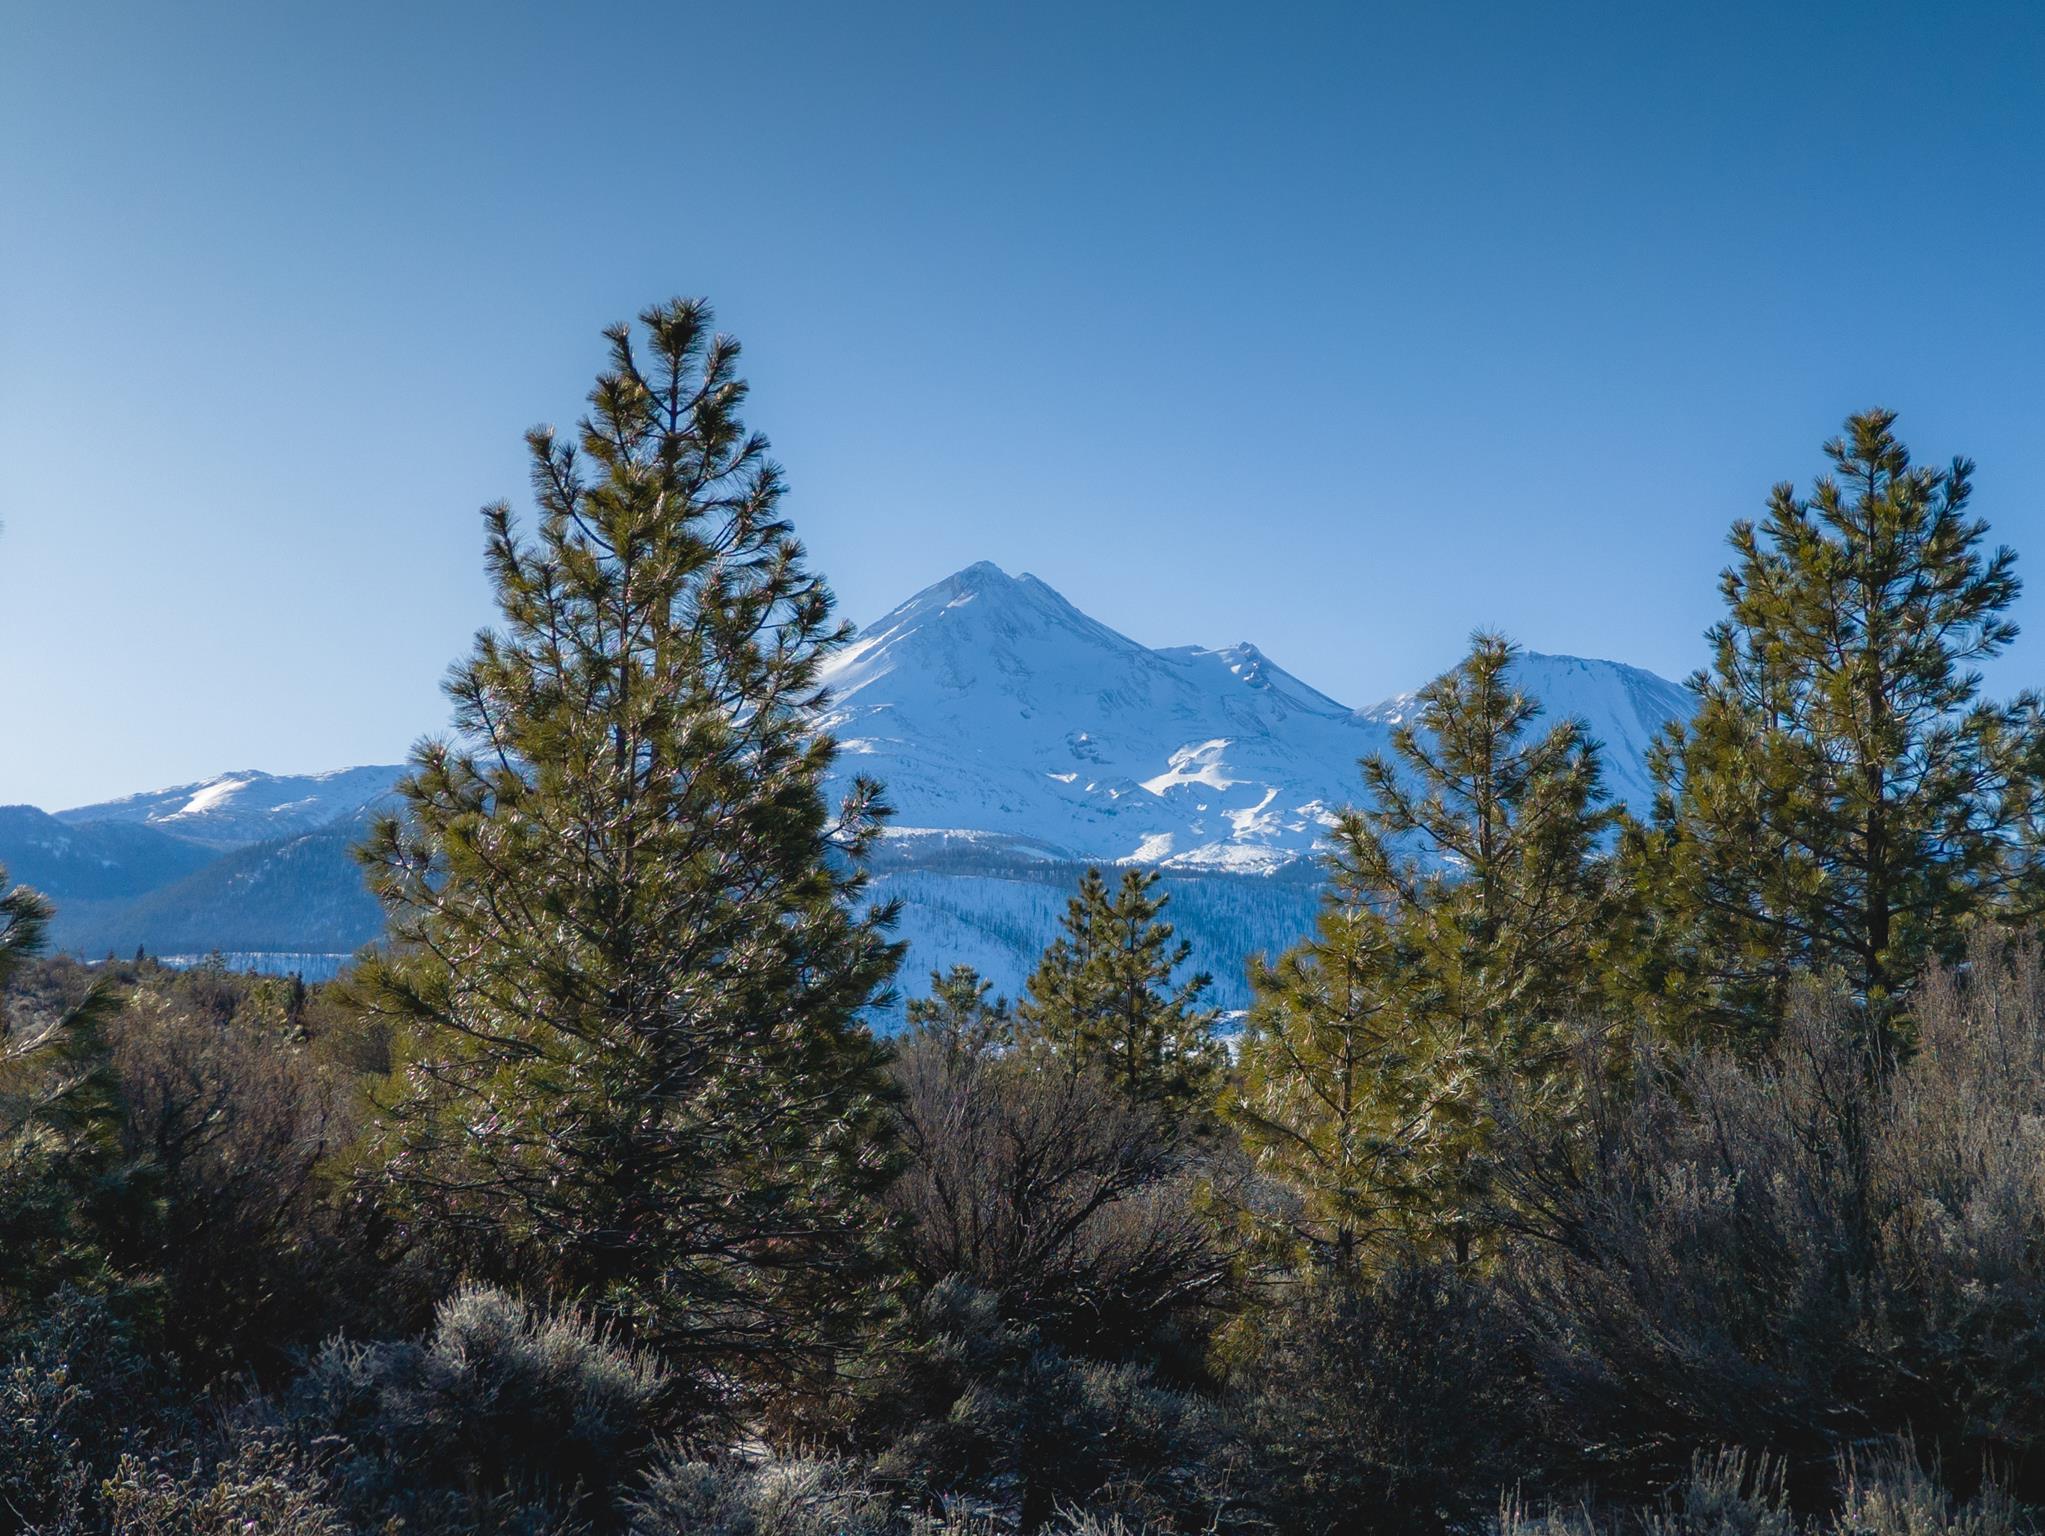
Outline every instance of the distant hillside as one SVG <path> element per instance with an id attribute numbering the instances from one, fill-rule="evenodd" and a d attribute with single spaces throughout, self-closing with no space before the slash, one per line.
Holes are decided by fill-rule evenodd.
<path id="1" fill-rule="evenodd" d="M 61 946 L 88 955 L 130 953 L 139 946 L 156 955 L 205 954 L 216 950 L 255 954 L 348 954 L 378 937 L 383 919 L 350 852 L 364 831 L 359 819 L 351 818 L 318 831 L 237 849 L 209 858 L 202 868 L 131 901 L 60 904 L 54 936 Z"/>
<path id="2" fill-rule="evenodd" d="M 32 806 L 0 806 L 0 863 L 11 881 L 32 885 L 57 901 L 101 901 L 134 899 L 191 875 L 216 859 L 216 853 L 148 826 L 100 823 L 70 825 Z"/>
<path id="3" fill-rule="evenodd" d="M 353 816 L 385 800 L 403 768 L 378 764 L 302 775 L 273 775 L 252 769 L 224 774 L 211 779 L 61 811 L 56 818 L 68 824 L 118 824 L 150 827 L 187 841 L 215 848 L 239 847 L 318 830 L 342 818 Z"/>

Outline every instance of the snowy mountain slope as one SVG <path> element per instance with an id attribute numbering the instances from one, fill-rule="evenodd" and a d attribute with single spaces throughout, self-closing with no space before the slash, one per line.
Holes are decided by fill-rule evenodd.
<path id="1" fill-rule="evenodd" d="M 68 824 L 127 823 L 150 826 L 190 842 L 224 850 L 320 829 L 384 798 L 404 769 L 396 766 L 364 766 L 307 775 L 275 775 L 253 770 L 230 772 L 211 779 L 58 812 L 57 819 Z"/>
<path id="2" fill-rule="evenodd" d="M 926 995 L 931 971 L 969 963 L 1011 999 L 1020 993 L 1075 890 L 1084 866 L 1032 859 L 975 869 L 941 870 L 883 861 L 872 884 L 875 895 L 903 905 L 898 936 L 908 941 L 910 952 L 895 984 L 903 998 Z M 1209 1004 L 1230 1011 L 1247 1008 L 1251 1000 L 1245 961 L 1256 952 L 1276 954 L 1310 930 L 1318 904 L 1318 882 L 1289 871 L 1270 878 L 1190 870 L 1168 870 L 1162 883 L 1171 900 L 1167 915 L 1178 935 L 1193 947 L 1186 973 L 1203 968 L 1213 975 Z"/>
<path id="3" fill-rule="evenodd" d="M 1694 706 L 1688 688 L 1642 669 L 1618 662 L 1524 652 L 1515 661 L 1511 675 L 1517 687 L 1539 701 L 1543 709 L 1535 729 L 1572 717 L 1585 722 L 1602 748 L 1601 758 L 1607 790 L 1643 817 L 1649 812 L 1654 788 L 1647 767 L 1648 748 L 1673 720 L 1688 720 Z M 1406 721 L 1416 709 L 1417 695 L 1410 691 L 1360 712 L 1361 717 L 1388 728 Z"/>
<path id="4" fill-rule="evenodd" d="M 1285 672 L 1251 645 L 1149 649 L 1080 612 L 1042 582 L 982 562 L 925 589 L 872 625 L 825 669 L 834 700 L 827 722 L 844 747 L 840 770 L 879 777 L 897 808 L 896 835 L 910 840 L 969 830 L 991 845 L 1054 859 L 1149 863 L 1178 868 L 1267 872 L 1308 856 L 1335 809 L 1357 797 L 1359 757 L 1389 748 L 1391 729 L 1412 710 L 1412 694 L 1360 711 L 1350 710 Z M 1546 719 L 1579 716 L 1607 747 L 1607 777 L 1614 792 L 1643 811 L 1650 791 L 1643 757 L 1649 739 L 1690 707 L 1684 689 L 1623 664 L 1529 653 L 1517 664 L 1519 682 L 1544 701 Z"/>
<path id="5" fill-rule="evenodd" d="M 1292 678 L 1252 648 L 1151 650 L 1081 613 L 1034 576 L 1012 577 L 983 562 L 924 590 L 871 626 L 825 669 L 834 702 L 826 723 L 841 741 L 843 770 L 869 773 L 886 783 L 903 836 L 968 828 L 1046 857 L 1258 870 L 1289 862 L 1309 849 L 1353 773 L 1356 757 L 1383 744 L 1384 730 Z"/>
<path id="6" fill-rule="evenodd" d="M 1217 1003 L 1241 1007 L 1243 958 L 1304 932 L 1316 897 L 1311 853 L 1331 814 L 1360 793 L 1357 758 L 1382 749 L 1415 705 L 1410 693 L 1360 712 L 1322 695 L 1250 646 L 1148 648 L 1077 610 L 1043 582 L 980 563 L 922 591 L 873 624 L 827 665 L 828 725 L 842 744 L 837 774 L 879 777 L 898 813 L 877 860 L 875 894 L 901 899 L 910 954 L 899 984 L 913 996 L 931 969 L 966 960 L 1013 991 L 1045 944 L 1084 863 L 1140 862 L 1164 866 L 1174 894 L 1173 918 L 1217 979 Z M 0 850 L 74 885 L 58 914 L 58 942 L 91 954 L 143 945 L 162 955 L 226 950 L 301 967 L 309 954 L 330 959 L 374 939 L 381 921 L 350 855 L 367 808 L 384 800 L 402 769 L 378 765 L 297 777 L 245 772 L 46 816 L 0 817 Z M 1647 807 L 1646 745 L 1668 720 L 1688 714 L 1688 694 L 1674 683 L 1617 663 L 1526 653 L 1517 664 L 1517 681 L 1544 702 L 1546 719 L 1578 715 L 1605 745 L 1608 785 L 1640 811 Z"/>

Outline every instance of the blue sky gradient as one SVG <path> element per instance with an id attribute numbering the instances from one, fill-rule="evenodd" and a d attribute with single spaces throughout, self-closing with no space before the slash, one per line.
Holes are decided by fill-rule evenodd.
<path id="1" fill-rule="evenodd" d="M 487 612 L 477 506 L 524 492 L 523 427 L 572 419 L 601 356 L 600 327 L 668 294 L 706 293 L 746 346 L 754 419 L 788 469 L 796 524 L 856 619 L 977 558 L 1039 574 L 1084 609 L 1149 644 L 1251 640 L 1318 688 L 1359 705 L 1424 679 L 1484 623 L 1540 649 L 1622 658 L 1677 677 L 1699 662 L 1727 528 L 1783 477 L 1806 482 L 1847 411 L 1886 403 L 1921 457 L 1979 460 L 1977 507 L 2045 583 L 2045 16 L 2038 5 L 621 6 L 25 4 L 7 7 L 0 89 L 0 799 L 56 807 L 243 766 L 295 771 L 394 758 L 446 717 L 437 682 Z M 2003 689 L 2040 679 L 2034 636 L 1993 672 Z"/>

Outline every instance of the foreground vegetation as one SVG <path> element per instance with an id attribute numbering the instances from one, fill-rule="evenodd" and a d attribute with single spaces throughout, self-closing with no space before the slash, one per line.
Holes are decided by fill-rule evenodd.
<path id="1" fill-rule="evenodd" d="M 18 887 L 0 902 L 0 1528 L 56 1532 L 620 1532 L 774 1536 L 996 1532 L 1982 1532 L 2026 1530 L 2045 1495 L 2045 952 L 2038 947 L 2045 742 L 2034 697 L 1988 703 L 1972 668 L 2012 640 L 2013 561 L 1967 513 L 1970 466 L 1915 467 L 1880 411 L 1853 418 L 1810 500 L 1778 487 L 1762 525 L 1739 524 L 1695 721 L 1659 747 L 1654 815 L 1633 821 L 1603 791 L 1596 745 L 1514 689 L 1512 646 L 1480 634 L 1333 826 L 1316 929 L 1252 968 L 1256 1003 L 1229 1050 L 1153 874 L 1089 875 L 1013 1005 L 964 966 L 933 976 L 890 1041 L 865 1027 L 901 959 L 862 870 L 887 818 L 881 785 L 827 807 L 817 666 L 844 634 L 780 511 L 781 476 L 741 421 L 735 347 L 683 302 L 620 329 L 576 440 L 532 434 L 536 526 L 485 513 L 502 622 L 450 676 L 455 732 L 418 750 L 398 814 L 361 851 L 390 936 L 334 985 L 43 956 L 45 903 Z"/>

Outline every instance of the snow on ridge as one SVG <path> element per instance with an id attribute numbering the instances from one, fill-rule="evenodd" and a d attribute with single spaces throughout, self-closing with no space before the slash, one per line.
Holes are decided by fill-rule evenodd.
<path id="1" fill-rule="evenodd" d="M 1253 644 L 1149 648 L 1080 611 L 1041 579 L 979 562 L 921 590 L 827 657 L 819 677 L 829 699 L 820 724 L 840 741 L 839 778 L 878 778 L 896 810 L 888 842 L 901 848 L 1005 850 L 1036 858 L 1154 864 L 1171 869 L 1269 873 L 1316 853 L 1337 810 L 1359 798 L 1358 758 L 1389 750 L 1393 728 L 1412 716 L 1412 693 L 1355 711 L 1287 673 Z M 248 770 L 58 813 L 62 822 L 115 821 L 153 825 L 189 841 L 225 848 L 301 834 L 356 814 L 389 794 L 403 768 L 368 766 L 289 776 Z M 1609 787 L 1639 809 L 1650 792 L 1644 757 L 1655 734 L 1691 709 L 1683 687 L 1626 664 L 1523 652 L 1515 664 L 1519 681 L 1543 701 L 1549 721 L 1577 715 L 1602 744 Z"/>
<path id="2" fill-rule="evenodd" d="M 901 825 L 968 830 L 1073 859 L 1148 863 L 1170 868 L 1268 872 L 1314 854 L 1336 809 L 1358 798 L 1357 759 L 1389 749 L 1392 728 L 1411 715 L 1412 694 L 1355 711 L 1288 674 L 1251 643 L 1150 649 L 1076 609 L 1046 583 L 981 562 L 933 584 L 890 611 L 826 664 L 827 729 L 860 745 L 858 769 L 886 783 Z M 1690 708 L 1678 685 L 1622 664 L 1522 652 L 1515 669 L 1551 720 L 1580 715 L 1605 748 L 1608 779 L 1615 794 L 1639 805 L 1648 791 L 1643 757 L 1651 737 Z"/>
<path id="3" fill-rule="evenodd" d="M 250 778 L 228 775 L 212 781 L 199 790 L 179 808 L 154 819 L 169 820 L 205 815 L 222 807 L 245 787 Z"/>
<path id="4" fill-rule="evenodd" d="M 1225 737 L 1179 748 L 1170 754 L 1168 770 L 1141 783 L 1141 787 L 1152 794 L 1162 796 L 1176 788 L 1195 785 L 1215 790 L 1225 790 L 1234 786 L 1238 781 L 1225 777 L 1226 769 L 1222 755 L 1230 743 Z"/>
<path id="5" fill-rule="evenodd" d="M 191 783 L 57 812 L 57 818 L 65 823 L 114 822 L 158 827 L 187 841 L 226 848 L 307 832 L 351 815 L 388 796 L 405 769 L 397 765 L 367 765 L 300 775 L 279 775 L 246 769 Z"/>

